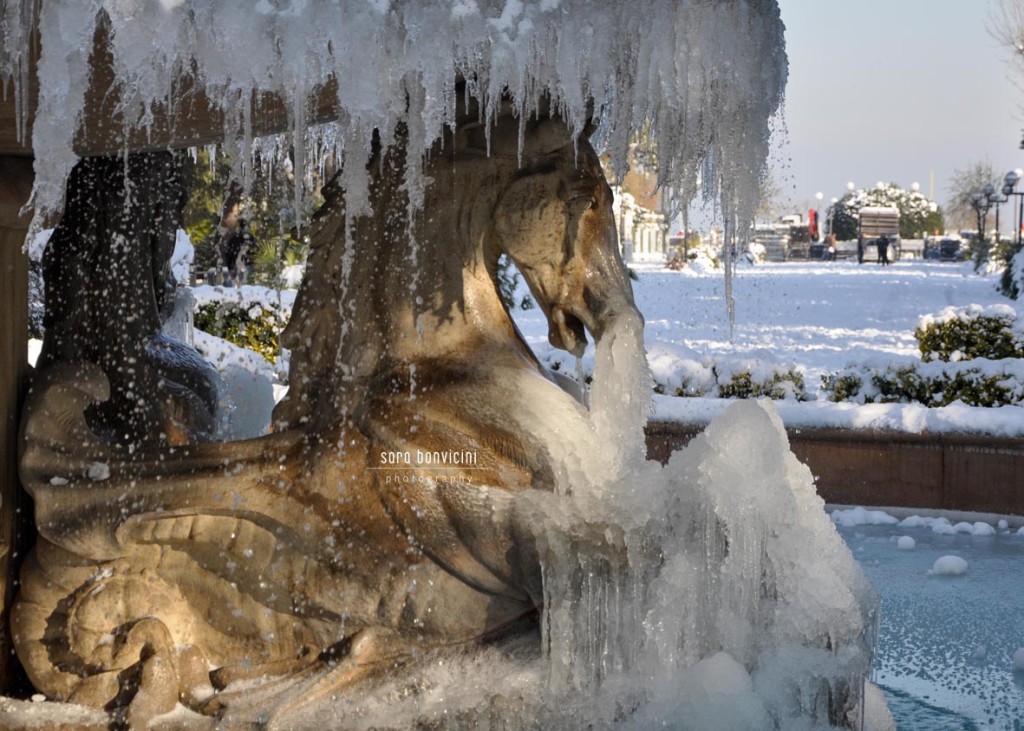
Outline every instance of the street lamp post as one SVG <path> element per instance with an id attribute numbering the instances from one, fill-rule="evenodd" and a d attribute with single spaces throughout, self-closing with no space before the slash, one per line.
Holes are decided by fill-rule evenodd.
<path id="1" fill-rule="evenodd" d="M 984 191 L 986 195 L 987 199 L 990 204 L 994 204 L 996 217 L 995 226 L 995 242 L 997 246 L 1001 237 L 1001 231 L 999 217 L 1000 204 L 1007 202 L 1009 198 L 1006 184 L 1002 189 L 1002 197 L 996 193 L 994 185 L 990 183 L 984 186 Z"/>
<path id="2" fill-rule="evenodd" d="M 1022 179 L 1022 171 L 1017 169 L 1007 172 L 1004 178 L 1003 194 L 1008 197 L 1012 195 L 1018 199 L 1016 202 L 1017 208 L 1015 243 L 1019 247 L 1021 243 L 1021 231 L 1024 226 L 1024 192 L 1020 192 L 1016 191 L 1017 183 Z"/>
<path id="3" fill-rule="evenodd" d="M 978 223 L 978 249 L 976 257 L 982 257 L 984 254 L 983 249 L 985 242 L 985 235 L 984 233 L 985 219 L 991 206 L 987 194 L 981 191 L 975 191 L 971 196 L 972 206 L 976 212 Z M 980 258 L 975 258 L 980 262 Z"/>
<path id="4" fill-rule="evenodd" d="M 823 227 L 821 226 L 820 217 L 821 203 L 823 199 L 823 193 L 819 191 L 815 193 L 816 204 L 815 217 L 816 240 L 820 242 L 823 238 Z"/>

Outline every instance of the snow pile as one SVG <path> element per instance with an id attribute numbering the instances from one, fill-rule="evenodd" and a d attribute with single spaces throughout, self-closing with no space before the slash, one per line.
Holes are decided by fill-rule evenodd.
<path id="1" fill-rule="evenodd" d="M 883 511 L 866 509 L 862 507 L 857 507 L 850 509 L 837 509 L 832 511 L 831 516 L 832 521 L 838 525 L 845 527 L 851 527 L 859 525 L 880 525 L 895 524 L 899 522 L 896 518 Z"/>
<path id="2" fill-rule="evenodd" d="M 939 557 L 934 563 L 932 569 L 929 570 L 929 575 L 946 576 L 958 576 L 966 574 L 968 569 L 968 562 L 959 556 L 951 555 Z"/>
<path id="3" fill-rule="evenodd" d="M 913 550 L 916 546 L 916 542 L 913 537 L 907 536 L 900 536 L 897 541 L 897 546 L 898 550 Z"/>
<path id="4" fill-rule="evenodd" d="M 57 206 L 64 180 L 76 158 L 71 144 L 84 107 L 93 35 L 102 14 L 109 29 L 111 58 L 127 126 L 149 128 L 185 73 L 190 71 L 214 108 L 225 111 L 225 134 L 237 160 L 249 160 L 254 120 L 250 100 L 262 93 L 274 94 L 288 114 L 286 144 L 295 147 L 295 169 L 309 173 L 329 154 L 344 159 L 343 182 L 351 212 L 361 211 L 367 200 L 365 167 L 375 129 L 386 146 L 403 124 L 408 126 L 409 190 L 414 208 L 419 203 L 424 179 L 417 163 L 454 120 L 457 77 L 467 80 L 466 94 L 480 100 L 485 118 L 493 119 L 507 93 L 524 123 L 546 94 L 574 130 L 582 131 L 592 115 L 600 122 L 598 141 L 610 151 L 617 171 L 624 174 L 631 135 L 648 128 L 658 149 L 660 174 L 686 202 L 699 192 L 718 198 L 726 217 L 744 230 L 753 216 L 759 175 L 767 155 L 768 121 L 780 104 L 787 74 L 782 22 L 776 2 L 720 0 L 713 2 L 550 0 L 459 0 L 455 2 L 364 0 L 330 3 L 293 0 L 252 4 L 187 0 L 172 2 L 50 0 L 41 5 L 38 21 L 41 48 L 38 109 L 32 131 L 37 177 L 35 200 L 40 211 Z M 25 95 L 25 61 L 34 18 L 35 0 L 14 0 L 5 6 L 0 41 L 0 78 L 13 80 L 18 99 Z M 333 93 L 333 110 L 312 110 L 310 100 L 325 88 Z M 320 115 L 335 118 L 327 128 L 311 129 Z"/>
<path id="5" fill-rule="evenodd" d="M 290 317 L 297 293 L 293 290 L 284 289 L 278 290 L 258 285 L 244 285 L 239 287 L 227 286 L 202 285 L 191 288 L 195 300 L 197 309 L 212 304 L 218 305 L 225 303 L 248 312 L 258 307 L 261 311 L 272 311 L 279 322 L 280 327 L 284 327 Z"/>

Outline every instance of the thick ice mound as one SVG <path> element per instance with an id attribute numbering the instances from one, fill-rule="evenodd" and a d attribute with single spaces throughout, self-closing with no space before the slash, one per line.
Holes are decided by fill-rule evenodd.
<path id="1" fill-rule="evenodd" d="M 775 0 L 717 0 L 711 3 L 667 0 L 458 0 L 454 2 L 371 0 L 263 0 L 253 3 L 188 0 L 44 0 L 35 18 L 36 0 L 10 0 L 0 11 L 0 81 L 11 84 L 16 100 L 26 98 L 30 31 L 38 20 L 40 44 L 38 112 L 31 133 L 37 168 L 36 204 L 46 208 L 59 203 L 65 175 L 75 160 L 72 144 L 89 83 L 88 63 L 99 17 L 109 24 L 113 70 L 123 91 L 121 107 L 128 125 L 147 128 L 186 73 L 193 75 L 215 108 L 226 111 L 225 135 L 240 161 L 249 159 L 256 92 L 275 94 L 289 114 L 284 147 L 294 146 L 296 168 L 309 172 L 329 154 L 344 160 L 349 209 L 358 211 L 366 198 L 365 164 L 375 129 L 386 145 L 402 122 L 409 128 L 410 190 L 414 207 L 423 182 L 415 163 L 454 119 L 456 75 L 469 79 L 467 93 L 479 99 L 490 116 L 506 90 L 525 119 L 545 93 L 575 129 L 580 131 L 593 110 L 600 122 L 599 136 L 623 173 L 631 135 L 647 128 L 658 146 L 660 172 L 684 201 L 694 196 L 700 178 L 704 194 L 718 197 L 724 213 L 750 221 L 767 149 L 768 121 L 780 104 L 787 73 L 782 24 Z M 312 98 L 321 88 L 336 87 L 335 124 L 311 130 Z"/>

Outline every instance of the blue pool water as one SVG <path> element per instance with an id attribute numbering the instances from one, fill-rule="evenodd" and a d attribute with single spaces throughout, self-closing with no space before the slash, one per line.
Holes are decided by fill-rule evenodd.
<path id="1" fill-rule="evenodd" d="M 989 536 L 939 534 L 926 527 L 911 528 L 894 525 L 863 525 L 838 528 L 882 599 L 882 621 L 876 651 L 874 680 L 885 692 L 899 731 L 994 730 L 1024 731 L 1024 673 L 1013 669 L 1013 653 L 1024 644 L 1024 536 L 1005 531 Z M 958 576 L 928 575 L 936 559 L 953 554 L 968 561 L 968 573 Z M 913 550 L 898 550 L 896 542 L 899 536 L 911 536 L 917 544 Z"/>

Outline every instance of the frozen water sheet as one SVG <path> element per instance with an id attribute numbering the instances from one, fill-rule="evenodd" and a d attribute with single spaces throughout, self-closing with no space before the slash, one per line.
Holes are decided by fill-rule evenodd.
<path id="1" fill-rule="evenodd" d="M 1024 677 L 1015 663 L 1018 655 L 1024 661 L 1024 648 L 1019 649 L 1024 632 L 1024 563 L 1024 540 L 1005 520 L 991 532 L 947 532 L 934 530 L 933 520 L 912 516 L 896 524 L 839 525 L 839 529 L 882 598 L 881 626 L 876 651 L 874 679 L 884 689 L 900 730 L 925 731 L 942 728 L 1015 729 L 1024 723 Z M 899 541 L 908 537 L 916 543 L 913 550 L 900 550 Z M 936 564 L 953 570 L 949 573 L 936 570 Z"/>

